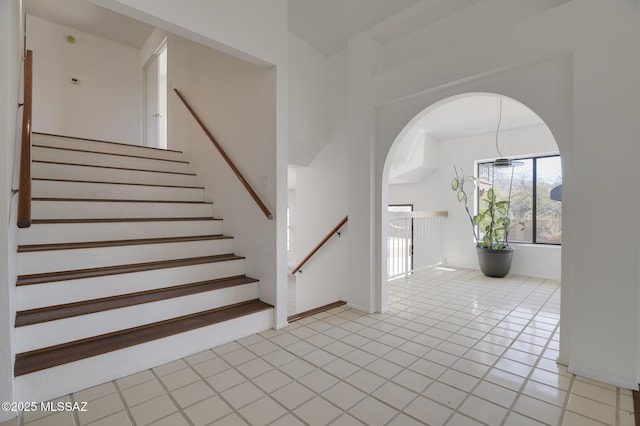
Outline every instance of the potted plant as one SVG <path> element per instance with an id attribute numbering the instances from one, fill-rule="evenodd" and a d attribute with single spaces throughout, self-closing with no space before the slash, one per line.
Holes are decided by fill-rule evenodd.
<path id="1" fill-rule="evenodd" d="M 509 214 L 510 200 L 499 200 L 496 192 L 493 187 L 489 188 L 480 199 L 479 211 L 476 215 L 472 215 L 469 209 L 467 191 L 464 186 L 469 183 L 473 183 L 475 188 L 479 180 L 472 176 L 466 176 L 454 166 L 455 176 L 451 183 L 452 190 L 456 192 L 458 201 L 463 203 L 471 224 L 480 268 L 485 275 L 491 277 L 504 277 L 509 273 L 511 265 L 514 249 L 509 246 L 508 238 L 511 225 Z"/>

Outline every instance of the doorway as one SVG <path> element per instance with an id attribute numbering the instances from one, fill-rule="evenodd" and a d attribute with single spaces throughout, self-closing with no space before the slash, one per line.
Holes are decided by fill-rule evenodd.
<path id="1" fill-rule="evenodd" d="M 167 43 L 165 38 L 156 51 L 149 60 L 145 66 L 144 73 L 146 83 L 145 86 L 145 118 L 144 122 L 145 136 L 144 145 L 148 147 L 167 149 Z"/>

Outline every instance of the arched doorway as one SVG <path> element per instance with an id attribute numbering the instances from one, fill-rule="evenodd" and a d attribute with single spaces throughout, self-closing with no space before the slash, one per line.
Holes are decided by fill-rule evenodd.
<path id="1" fill-rule="evenodd" d="M 384 167 L 381 189 L 381 265 L 382 293 L 386 291 L 385 287 L 392 261 L 387 260 L 393 246 L 387 243 L 389 236 L 388 205 L 413 205 L 416 211 L 445 211 L 450 214 L 441 226 L 439 237 L 444 239 L 440 245 L 439 262 L 457 267 L 478 269 L 469 220 L 450 188 L 454 164 L 468 175 L 477 175 L 482 164 L 502 156 L 520 159 L 524 165 L 516 174 L 518 216 L 514 222 L 526 222 L 525 231 L 515 233 L 509 240 L 518 242 L 518 253 L 511 273 L 556 280 L 561 279 L 561 201 L 557 200 L 558 185 L 561 185 L 562 171 L 558 145 L 550 129 L 540 117 L 528 107 L 514 99 L 492 93 L 465 93 L 442 99 L 425 108 L 413 117 L 398 134 L 388 152 Z M 436 234 L 424 238 L 438 238 Z M 412 240 L 412 246 L 419 242 Z"/>

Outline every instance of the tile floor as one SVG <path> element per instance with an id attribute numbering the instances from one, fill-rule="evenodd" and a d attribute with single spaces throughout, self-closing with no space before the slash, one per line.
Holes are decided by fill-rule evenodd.
<path id="1" fill-rule="evenodd" d="M 554 361 L 558 355 L 559 283 L 519 276 L 499 280 L 483 278 L 478 271 L 433 269 L 416 273 L 409 281 L 397 280 L 389 284 L 389 313 L 367 315 L 342 307 L 297 322 L 282 330 L 271 330 L 64 397 L 61 401 L 88 401 L 88 412 L 30 413 L 5 425 L 101 425 L 295 425 L 482 425 L 634 425 L 632 392 L 572 375 Z"/>

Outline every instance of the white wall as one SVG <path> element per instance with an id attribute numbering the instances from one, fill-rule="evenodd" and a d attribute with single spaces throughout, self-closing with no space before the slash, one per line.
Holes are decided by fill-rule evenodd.
<path id="1" fill-rule="evenodd" d="M 308 167 L 298 168 L 297 173 L 296 206 L 296 218 L 297 226 L 295 235 L 296 263 L 302 260 L 347 214 L 346 210 L 347 202 L 346 180 L 347 158 L 345 145 L 337 141 L 327 145 Z M 347 272 L 348 264 L 347 251 L 349 236 L 349 224 L 342 228 L 341 236 L 334 235 L 314 256 L 296 277 L 296 312 L 303 312 L 338 301 L 347 299 Z"/>
<path id="2" fill-rule="evenodd" d="M 292 115 L 299 107 L 304 111 L 301 116 L 306 118 L 300 123 L 291 124 L 298 134 L 317 135 L 317 142 L 312 149 L 302 148 L 309 154 L 316 150 L 320 150 L 307 167 L 296 168 L 296 228 L 293 257 L 299 262 L 347 215 L 348 205 L 347 182 L 348 178 L 347 167 L 348 156 L 346 137 L 346 56 L 344 52 L 326 58 L 295 37 L 289 37 L 295 46 L 289 48 L 292 55 L 290 59 L 290 86 L 299 86 L 289 90 L 299 96 L 290 96 Z M 349 223 L 341 233 L 341 237 L 335 236 L 312 258 L 296 278 L 296 312 L 302 312 L 341 300 L 348 300 L 348 287 L 347 278 L 348 264 L 347 249 L 349 242 Z M 309 64 L 311 60 L 317 70 L 310 74 Z M 292 135 L 291 145 L 301 142 Z M 325 88 L 325 93 L 320 96 L 318 90 Z M 311 85 L 306 89 L 301 87 Z"/>
<path id="3" fill-rule="evenodd" d="M 140 144 L 141 124 L 141 75 L 139 50 L 29 15 L 27 21 L 28 34 L 27 45 L 34 53 L 34 116 L 33 131 L 39 132 L 133 144 Z M 75 36 L 75 43 L 69 44 L 66 40 L 67 35 Z M 70 84 L 71 77 L 80 80 L 78 85 Z"/>
<path id="4" fill-rule="evenodd" d="M 269 209 L 274 209 L 276 204 L 275 190 L 276 172 L 275 71 L 271 68 L 260 67 L 175 35 L 170 34 L 168 41 L 169 110 L 168 133 L 169 148 L 183 151 L 205 187 L 205 198 L 214 202 L 215 215 L 224 219 L 224 232 L 234 237 L 235 253 L 246 257 L 246 270 L 248 275 L 260 280 L 260 296 L 264 301 L 275 304 L 276 269 L 275 222 L 268 220 L 236 177 L 174 92 L 175 87 L 182 94 Z"/>
<path id="5" fill-rule="evenodd" d="M 487 0 L 439 19 L 440 37 L 424 40 L 426 48 L 404 49 L 405 57 L 379 69 L 380 53 L 390 45 L 380 34 L 398 34 L 396 48 L 402 45 L 403 18 L 411 19 L 419 8 L 429 8 L 427 1 L 349 40 L 349 98 L 350 134 L 349 189 L 350 241 L 359 241 L 350 245 L 350 292 L 366 307 L 382 310 L 386 307 L 381 242 L 387 196 L 384 186 L 385 162 L 390 146 L 401 131 L 422 110 L 449 96 L 471 92 L 493 92 L 511 97 L 530 107 L 550 126 L 563 158 L 562 332 L 560 358 L 575 373 L 625 387 L 638 386 L 638 267 L 627 259 L 638 259 L 640 230 L 634 217 L 638 216 L 639 195 L 633 183 L 638 181 L 638 144 L 632 143 L 640 132 L 640 81 L 640 59 L 637 32 L 638 2 L 619 0 L 603 3 L 595 0 L 535 2 L 535 8 L 526 0 Z M 464 26 L 472 16 L 485 18 L 500 25 Z M 609 226 L 598 226 L 616 205 L 616 220 Z M 361 246 L 373 245 L 375 252 L 362 254 Z M 616 250 L 600 250 L 604 241 Z M 601 202 L 594 203 L 594 193 L 599 195 Z"/>
<path id="6" fill-rule="evenodd" d="M 313 49 L 303 40 L 293 33 L 289 33 L 289 103 L 291 107 L 289 114 L 289 164 L 308 166 L 327 142 L 329 120 L 328 116 L 329 98 L 334 89 L 329 83 L 329 62 L 326 57 Z"/>
<path id="7" fill-rule="evenodd" d="M 0 176 L 0 268 L 0 401 L 13 401 L 13 369 L 14 361 L 13 338 L 15 311 L 15 285 L 17 273 L 16 210 L 17 196 L 11 196 L 11 187 L 17 187 L 14 170 L 17 174 L 18 166 L 14 159 L 16 143 L 21 127 L 21 114 L 18 114 L 17 105 L 20 98 L 18 94 L 18 83 L 22 69 L 19 29 L 18 24 L 20 20 L 19 2 L 15 0 L 0 0 Z M 16 416 L 17 413 L 0 411 L 0 422 Z"/>
<path id="8" fill-rule="evenodd" d="M 445 210 L 449 212 L 449 216 L 445 221 L 444 257 L 449 265 L 457 267 L 478 268 L 471 228 L 463 208 L 450 188 L 450 182 L 454 175 L 453 165 L 464 170 L 466 175 L 473 175 L 475 169 L 474 162 L 495 157 L 495 133 L 474 136 L 438 142 L 437 158 L 438 170 L 419 183 L 389 185 L 388 204 L 414 204 L 414 210 Z M 517 252 L 510 273 L 559 280 L 561 275 L 561 248 L 557 246 L 514 244 Z M 558 152 L 558 148 L 547 126 L 541 125 L 511 130 L 501 131 L 501 145 L 505 155 L 520 156 Z M 464 122 L 464 117 L 459 118 Z"/>

